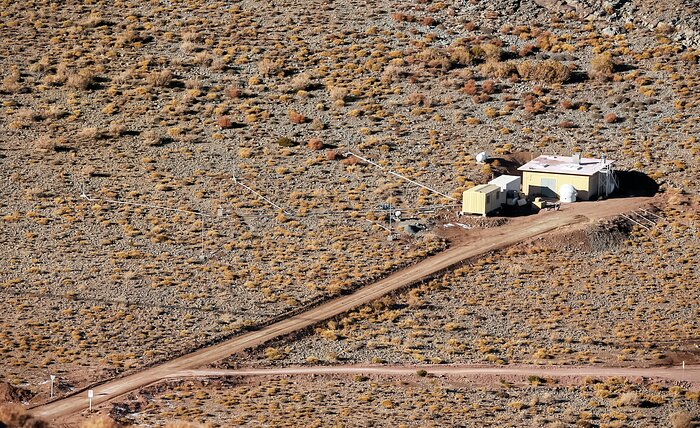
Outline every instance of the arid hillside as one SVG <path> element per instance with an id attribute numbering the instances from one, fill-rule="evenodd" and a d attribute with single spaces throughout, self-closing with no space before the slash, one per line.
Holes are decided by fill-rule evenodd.
<path id="1" fill-rule="evenodd" d="M 462 191 L 502 171 L 514 154 L 603 154 L 659 190 L 660 225 L 651 232 L 631 225 L 617 246 L 566 247 L 549 243 L 498 254 L 373 307 L 347 315 L 353 321 L 322 329 L 299 342 L 274 344 L 284 362 L 333 361 L 332 355 L 354 361 L 533 361 L 654 363 L 673 352 L 687 352 L 697 338 L 698 301 L 687 300 L 697 282 L 698 243 L 697 216 L 700 187 L 698 2 L 500 0 L 335 2 L 317 1 L 109 1 L 45 3 L 4 1 L 0 10 L 0 255 L 0 381 L 27 391 L 32 404 L 48 399 L 47 375 L 58 374 L 58 395 L 229 337 L 372 281 L 445 248 L 450 237 L 438 226 L 454 216 Z M 397 226 L 398 239 L 387 240 L 386 206 L 398 208 L 428 229 L 415 234 Z M 438 194 L 387 173 L 388 169 L 426 185 Z M 479 165 L 473 155 L 486 150 L 493 162 Z M 653 314 L 648 328 L 631 320 Z M 649 193 L 633 181 L 627 193 Z M 368 337 L 358 332 L 370 326 L 379 337 Z M 261 352 L 251 354 L 263 364 L 270 362 Z M 429 344 L 420 337 L 428 331 L 435 339 Z"/>

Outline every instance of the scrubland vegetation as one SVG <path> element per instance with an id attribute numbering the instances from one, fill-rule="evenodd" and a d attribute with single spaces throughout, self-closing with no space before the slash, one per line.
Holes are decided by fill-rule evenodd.
<path id="1" fill-rule="evenodd" d="M 692 296 L 700 278 L 695 268 L 700 262 L 697 246 L 699 212 L 682 205 L 659 212 L 666 219 L 651 231 L 636 227 L 629 236 L 617 235 L 602 246 L 599 234 L 612 233 L 604 230 L 592 232 L 589 236 L 579 233 L 558 236 L 519 245 L 476 260 L 440 277 L 393 297 L 387 297 L 316 328 L 314 334 L 297 342 L 279 344 L 279 356 L 273 364 L 364 363 L 465 363 L 598 364 L 643 366 L 698 361 L 699 307 Z M 258 354 L 259 364 L 272 364 L 269 350 L 278 348 L 273 345 Z"/>
<path id="2" fill-rule="evenodd" d="M 605 34 L 606 20 L 585 20 L 572 13 L 554 14 L 526 1 L 515 11 L 491 1 L 461 5 L 438 2 L 319 2 L 165 3 L 96 1 L 53 4 L 29 1 L 3 3 L 0 22 L 0 182 L 0 297 L 0 379 L 36 392 L 35 402 L 46 399 L 48 373 L 60 375 L 59 393 L 144 365 L 247 329 L 324 298 L 349 290 L 445 247 L 434 233 L 387 242 L 380 214 L 368 212 L 381 204 L 412 207 L 453 202 L 394 178 L 344 152 L 350 150 L 458 198 L 464 189 L 489 178 L 493 170 L 476 164 L 472 155 L 486 149 L 494 157 L 516 152 L 607 154 L 622 169 L 645 171 L 667 192 L 698 194 L 700 179 L 698 128 L 698 49 L 674 43 L 669 27 L 651 30 L 631 22 L 620 25 L 616 35 Z M 393 298 L 368 306 L 323 326 L 302 342 L 271 345 L 269 354 L 284 363 L 309 361 L 538 362 L 652 364 L 688 351 L 698 320 L 697 303 L 689 299 L 697 283 L 697 202 L 671 202 L 662 214 L 666 219 L 653 233 L 635 229 L 625 245 L 584 253 L 543 243 L 492 255 Z M 115 205 L 109 199 L 198 211 L 210 217 L 131 205 Z M 283 207 L 274 208 L 236 183 L 233 177 Z M 82 191 L 99 201 L 80 198 Z"/>
<path id="3" fill-rule="evenodd" d="M 159 426 L 170 420 L 206 421 L 216 426 L 300 426 L 432 426 L 436 427 L 465 425 L 465 421 L 479 421 L 480 426 L 531 426 L 546 427 L 579 426 L 587 427 L 648 426 L 689 427 L 692 422 L 692 414 L 700 410 L 696 393 L 675 386 L 657 383 L 640 384 L 616 378 L 605 380 L 587 379 L 579 385 L 531 376 L 527 379 L 494 379 L 484 382 L 458 378 L 431 378 L 429 372 L 426 377 L 401 378 L 367 377 L 273 378 L 258 382 L 223 381 L 183 382 L 170 384 L 168 388 L 156 387 L 148 390 L 148 401 L 127 401 L 115 407 L 111 415 L 126 421 Z M 163 409 L 157 416 L 147 410 L 155 407 Z"/>

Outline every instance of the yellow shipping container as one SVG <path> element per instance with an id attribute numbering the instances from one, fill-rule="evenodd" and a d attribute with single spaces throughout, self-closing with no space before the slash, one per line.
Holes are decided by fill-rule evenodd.
<path id="1" fill-rule="evenodd" d="M 500 208 L 506 201 L 506 193 L 502 191 L 499 186 L 491 184 L 482 184 L 469 189 L 463 192 L 463 197 L 462 214 L 479 214 L 484 216 Z"/>

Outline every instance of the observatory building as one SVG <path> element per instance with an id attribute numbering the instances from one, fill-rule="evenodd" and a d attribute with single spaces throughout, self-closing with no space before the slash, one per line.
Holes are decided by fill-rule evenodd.
<path id="1" fill-rule="evenodd" d="M 579 153 L 572 156 L 540 156 L 518 168 L 522 173 L 522 191 L 529 197 L 539 196 L 562 199 L 564 203 L 574 200 L 591 200 L 601 196 L 607 196 L 614 191 L 617 186 L 612 166 L 613 162 L 607 160 L 604 156 L 600 159 L 581 157 Z"/>

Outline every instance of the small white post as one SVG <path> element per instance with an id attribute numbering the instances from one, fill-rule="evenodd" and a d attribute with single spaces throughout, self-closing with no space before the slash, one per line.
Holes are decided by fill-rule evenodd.
<path id="1" fill-rule="evenodd" d="M 89 403 L 89 412 L 92 413 L 92 400 L 94 395 L 94 391 L 91 389 L 87 391 L 88 395 Z"/>
<path id="2" fill-rule="evenodd" d="M 682 361 L 682 381 L 685 381 L 685 361 Z"/>
<path id="3" fill-rule="evenodd" d="M 54 394 L 54 383 L 56 376 L 52 374 L 50 376 L 50 398 L 53 398 Z"/>

